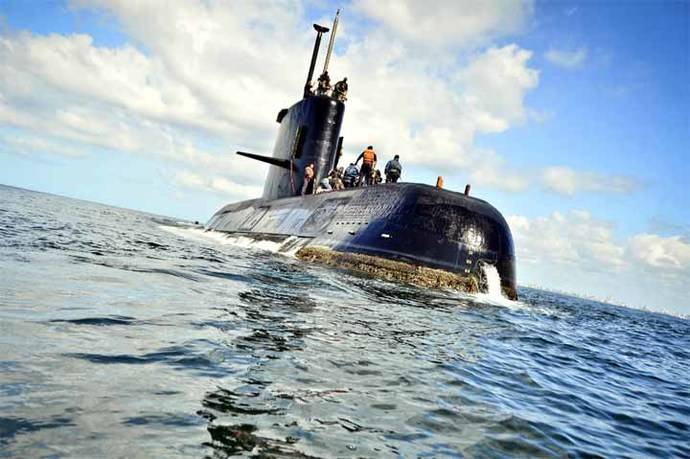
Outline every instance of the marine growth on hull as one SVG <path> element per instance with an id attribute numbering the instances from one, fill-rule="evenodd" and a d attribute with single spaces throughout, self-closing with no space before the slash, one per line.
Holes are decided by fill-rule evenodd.
<path id="1" fill-rule="evenodd" d="M 351 270 L 391 281 L 398 281 L 423 287 L 436 288 L 449 288 L 471 293 L 479 293 L 479 279 L 475 276 L 462 276 L 456 273 L 409 263 L 356 253 L 346 253 L 333 251 L 325 248 L 313 247 L 305 247 L 296 252 L 296 256 L 303 260 Z"/>

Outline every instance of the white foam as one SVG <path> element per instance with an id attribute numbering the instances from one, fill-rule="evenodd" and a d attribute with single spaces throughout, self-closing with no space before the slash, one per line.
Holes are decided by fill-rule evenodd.
<path id="1" fill-rule="evenodd" d="M 288 256 L 294 257 L 297 251 L 307 243 L 308 239 L 291 236 L 282 241 L 259 240 L 244 236 L 239 236 L 210 230 L 206 230 L 202 228 L 176 227 L 162 225 L 158 226 L 163 230 L 184 238 L 207 242 L 208 241 L 222 245 L 230 245 L 243 248 L 259 250 L 282 254 Z"/>
<path id="2" fill-rule="evenodd" d="M 497 269 L 494 265 L 484 264 L 482 267 L 483 273 L 486 279 L 487 288 L 488 290 L 487 294 L 492 297 L 502 297 L 501 286 L 501 282 L 500 275 Z"/>
<path id="3" fill-rule="evenodd" d="M 271 252 L 277 252 L 282 244 L 282 242 L 278 242 L 266 240 L 258 240 L 244 236 L 225 236 L 221 243 L 228 245 L 232 245 L 244 248 L 261 250 Z"/>
<path id="4" fill-rule="evenodd" d="M 181 237 L 190 238 L 188 237 L 193 237 L 200 238 L 204 233 L 204 229 L 200 227 L 179 226 L 158 225 L 158 228 Z"/>
<path id="5" fill-rule="evenodd" d="M 502 294 L 500 274 L 495 266 L 490 264 L 484 263 L 482 267 L 483 274 L 486 281 L 487 292 L 479 293 L 473 296 L 480 302 L 494 305 L 507 307 L 512 309 L 524 306 L 524 304 L 518 301 L 514 301 L 509 299 Z"/>
<path id="6" fill-rule="evenodd" d="M 308 240 L 304 238 L 300 238 L 295 236 L 289 236 L 282 244 L 278 251 L 282 254 L 289 256 L 294 257 L 299 249 L 303 247 L 307 244 Z"/>

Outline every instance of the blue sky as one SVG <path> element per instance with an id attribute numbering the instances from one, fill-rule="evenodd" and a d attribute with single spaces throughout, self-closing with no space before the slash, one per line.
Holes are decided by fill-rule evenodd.
<path id="1" fill-rule="evenodd" d="M 310 23 L 329 22 L 337 6 L 344 10 L 331 74 L 349 76 L 350 94 L 344 128 L 346 153 L 354 158 L 365 144 L 374 143 L 383 159 L 399 152 L 405 168 L 404 180 L 432 183 L 437 175 L 445 175 L 447 186 L 459 190 L 471 182 L 474 194 L 491 202 L 508 218 L 516 241 L 519 282 L 638 305 L 690 313 L 684 287 L 690 280 L 690 221 L 687 156 L 690 149 L 690 5 L 686 2 L 438 2 L 435 9 L 421 8 L 419 2 L 354 0 L 350 2 L 184 2 L 81 0 L 72 2 L 3 0 L 0 5 L 0 183 L 202 221 L 223 204 L 260 195 L 265 169 L 232 156 L 236 149 L 270 153 L 276 129 L 275 113 L 299 98 L 313 38 Z"/>

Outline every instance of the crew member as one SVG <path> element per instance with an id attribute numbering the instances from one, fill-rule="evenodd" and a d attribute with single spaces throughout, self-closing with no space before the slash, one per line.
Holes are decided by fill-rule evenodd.
<path id="1" fill-rule="evenodd" d="M 382 180 L 382 175 L 380 169 L 376 169 L 372 174 L 372 183 L 375 185 L 382 183 L 383 179 Z"/>
<path id="2" fill-rule="evenodd" d="M 369 185 L 371 184 L 371 179 L 372 171 L 377 161 L 377 157 L 372 145 L 369 145 L 359 156 L 355 162 L 355 166 L 361 158 L 363 162 L 360 171 L 358 185 L 363 186 L 364 184 Z"/>
<path id="3" fill-rule="evenodd" d="M 317 90 L 317 94 L 322 95 L 326 95 L 330 92 L 331 88 L 330 78 L 328 72 L 329 71 L 324 71 L 319 77 L 317 81 L 318 83 Z"/>
<path id="4" fill-rule="evenodd" d="M 333 88 L 333 97 L 340 101 L 345 102 L 347 99 L 348 86 L 347 81 L 347 76 L 344 79 L 336 83 Z"/>
<path id="5" fill-rule="evenodd" d="M 388 162 L 385 167 L 386 183 L 396 183 L 400 177 L 402 168 L 399 159 L 399 155 L 395 155 L 393 159 Z"/>
<path id="6" fill-rule="evenodd" d="M 301 191 L 301 195 L 312 194 L 314 190 L 314 179 L 315 173 L 314 168 L 314 164 L 310 163 L 305 167 L 304 174 L 303 186 Z"/>
<path id="7" fill-rule="evenodd" d="M 343 174 L 343 170 L 342 166 L 332 170 L 329 175 L 329 179 L 330 185 L 333 190 L 340 190 L 344 189 L 343 178 L 342 180 Z"/>
<path id="8" fill-rule="evenodd" d="M 328 177 L 325 177 L 320 181 L 315 194 L 319 194 L 319 193 L 332 191 L 332 188 Z"/>
<path id="9" fill-rule="evenodd" d="M 359 170 L 354 163 L 350 163 L 350 164 L 345 170 L 343 178 L 343 182 L 346 188 L 351 188 L 355 186 L 357 179 L 359 175 Z"/>

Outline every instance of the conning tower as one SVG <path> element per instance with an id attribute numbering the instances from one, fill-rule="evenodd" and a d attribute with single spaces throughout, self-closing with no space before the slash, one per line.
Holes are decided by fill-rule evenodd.
<path id="1" fill-rule="evenodd" d="M 302 99 L 287 109 L 280 110 L 276 119 L 280 127 L 271 157 L 242 152 L 237 154 L 271 164 L 264 186 L 263 199 L 270 200 L 299 195 L 302 189 L 304 172 L 307 165 L 313 163 L 315 167 L 315 185 L 337 165 L 343 139 L 340 134 L 345 109 L 344 94 L 331 90 L 328 74 L 328 66 L 332 52 L 339 16 L 339 10 L 335 17 L 323 70 L 317 88 L 313 90 L 313 75 L 322 35 L 328 32 L 329 28 L 314 24 L 317 33 L 307 78 Z"/>

